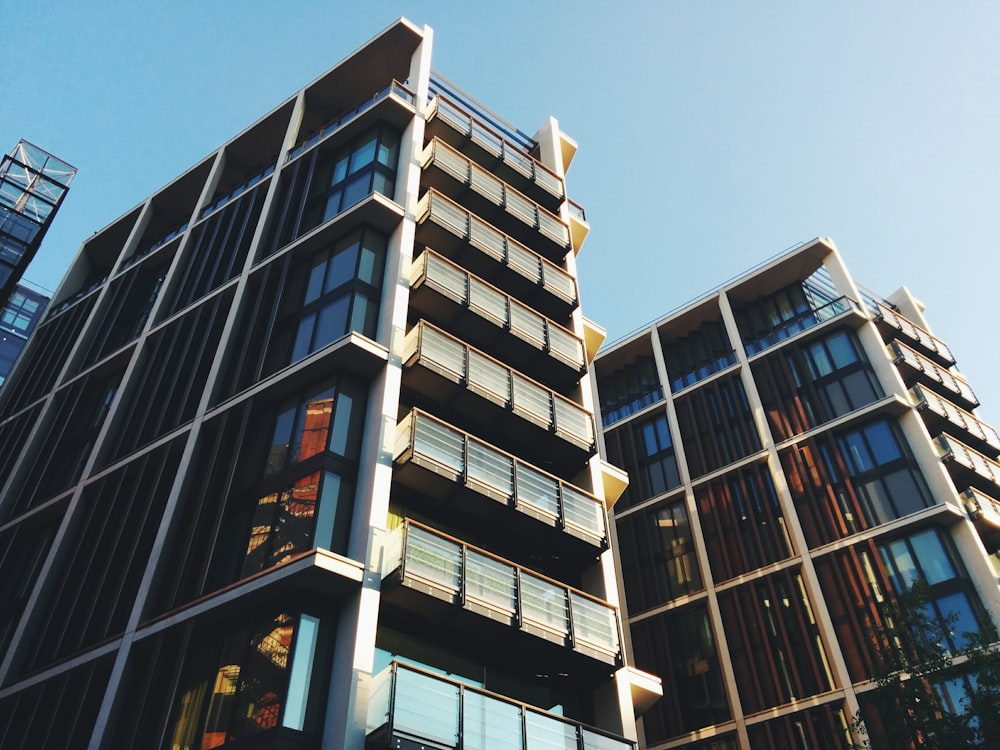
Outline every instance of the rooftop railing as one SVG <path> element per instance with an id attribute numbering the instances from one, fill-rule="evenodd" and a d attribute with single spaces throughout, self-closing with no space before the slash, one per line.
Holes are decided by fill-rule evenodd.
<path id="1" fill-rule="evenodd" d="M 634 750 L 635 744 L 622 738 L 465 683 L 395 661 L 373 678 L 368 707 L 367 732 L 370 743 L 377 737 L 382 747 L 420 747 L 456 750 L 618 750 Z"/>

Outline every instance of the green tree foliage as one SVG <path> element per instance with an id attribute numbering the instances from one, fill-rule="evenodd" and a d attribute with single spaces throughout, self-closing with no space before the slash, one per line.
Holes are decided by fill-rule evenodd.
<path id="1" fill-rule="evenodd" d="M 926 583 L 919 581 L 885 610 L 885 624 L 872 632 L 880 655 L 873 677 L 877 688 L 859 697 L 865 707 L 855 721 L 855 729 L 865 740 L 854 750 L 952 750 L 1000 748 L 1000 648 L 996 626 L 989 622 L 973 633 L 954 633 L 958 617 L 952 613 L 941 620 L 930 606 Z"/>

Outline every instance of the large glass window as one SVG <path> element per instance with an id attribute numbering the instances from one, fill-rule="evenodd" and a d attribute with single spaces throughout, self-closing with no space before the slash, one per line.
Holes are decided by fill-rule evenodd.
<path id="1" fill-rule="evenodd" d="M 894 426 L 887 419 L 880 419 L 845 433 L 837 439 L 840 453 L 853 484 L 870 517 L 878 523 L 883 523 L 923 509 L 929 505 L 928 497 L 918 473 L 912 468 Z"/>
<path id="2" fill-rule="evenodd" d="M 386 236 L 367 228 L 353 233 L 322 250 L 297 269 L 282 306 L 286 311 L 272 345 L 270 372 L 285 364 L 297 361 L 354 331 L 373 338 L 376 334 L 386 247 Z"/>
<path id="3" fill-rule="evenodd" d="M 656 496 L 680 484 L 680 480 L 667 418 L 665 414 L 636 427 L 637 444 L 641 451 L 639 458 L 640 476 L 644 493 L 648 497 Z"/>
<path id="4" fill-rule="evenodd" d="M 333 152 L 321 153 L 309 186 L 302 226 L 304 232 L 332 218 L 374 192 L 393 197 L 399 145 L 399 135 L 384 126 L 364 135 L 347 146 Z"/>
<path id="5" fill-rule="evenodd" d="M 220 639 L 210 639 L 194 652 L 185 667 L 165 746 L 174 750 L 210 750 L 280 727 L 313 734 L 318 730 L 324 679 L 322 631 L 320 619 L 312 615 L 281 612 L 271 617 L 256 620 L 243 630 L 228 633 Z"/>
<path id="6" fill-rule="evenodd" d="M 936 626 L 934 630 L 946 636 L 948 650 L 954 652 L 968 645 L 966 635 L 979 632 L 980 624 L 973 602 L 976 598 L 956 563 L 949 544 L 940 529 L 930 528 L 907 537 L 880 544 L 879 550 L 894 592 L 898 595 L 905 594 L 918 580 L 926 584 L 928 601 L 925 606 L 925 613 Z"/>
<path id="7" fill-rule="evenodd" d="M 703 585 L 696 557 L 689 520 L 684 500 L 680 500 L 645 511 L 629 515 L 618 521 L 619 537 L 624 580 L 630 610 L 636 612 L 662 604 L 675 598 L 702 589 Z"/>

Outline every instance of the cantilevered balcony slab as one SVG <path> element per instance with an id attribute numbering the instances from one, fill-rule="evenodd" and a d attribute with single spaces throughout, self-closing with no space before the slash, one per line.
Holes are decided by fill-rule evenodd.
<path id="1" fill-rule="evenodd" d="M 949 435 L 942 434 L 933 439 L 938 452 L 948 467 L 956 486 L 970 486 L 990 494 L 1000 494 L 1000 463 L 982 454 Z"/>
<path id="2" fill-rule="evenodd" d="M 967 410 L 972 409 L 979 405 L 979 401 L 969 385 L 962 376 L 943 367 L 899 341 L 893 341 L 887 347 L 889 357 L 897 365 L 907 387 L 917 383 L 925 386 L 934 392 L 952 401 L 960 407 Z"/>
<path id="3" fill-rule="evenodd" d="M 417 242 L 431 248 L 467 269 L 472 273 L 504 290 L 549 317 L 565 320 L 578 305 L 577 285 L 572 276 L 562 268 L 494 227 L 437 191 L 428 190 L 420 200 L 417 212 Z"/>
<path id="4" fill-rule="evenodd" d="M 892 335 L 901 337 L 904 342 L 925 356 L 946 368 L 955 365 L 955 359 L 950 349 L 945 343 L 903 316 L 881 301 L 873 300 L 872 304 L 876 315 L 875 320 L 883 330 L 892 331 Z"/>
<path id="5" fill-rule="evenodd" d="M 605 510 L 600 500 L 576 487 L 425 412 L 414 409 L 398 424 L 394 455 L 394 480 L 397 486 L 407 488 L 406 504 L 430 515 L 445 507 L 451 528 L 466 531 L 477 538 L 496 540 L 490 547 L 515 558 L 530 549 L 548 557 L 556 567 L 568 566 L 576 570 L 591 564 L 608 545 Z"/>
<path id="6" fill-rule="evenodd" d="M 383 551 L 382 616 L 388 622 L 405 621 L 408 632 L 422 632 L 434 642 L 447 642 L 451 648 L 488 663 L 499 651 L 520 668 L 530 668 L 533 674 L 552 670 L 592 678 L 610 675 L 622 662 L 617 609 L 608 603 L 416 522 L 408 521 L 386 539 Z"/>
<path id="7" fill-rule="evenodd" d="M 587 369 L 583 342 L 566 329 L 515 299 L 430 250 L 426 250 L 412 263 L 410 308 L 421 317 L 430 318 L 446 326 L 459 336 L 515 368 L 558 390 L 573 389 Z"/>
<path id="8" fill-rule="evenodd" d="M 455 102 L 439 94 L 432 102 L 427 116 L 426 135 L 428 139 L 436 138 L 445 142 L 532 199 L 555 213 L 566 197 L 564 181 L 552 171 Z"/>
<path id="9" fill-rule="evenodd" d="M 425 148 L 422 158 L 423 171 L 420 184 L 425 188 L 432 188 L 449 196 L 489 223 L 556 262 L 560 262 L 573 247 L 569 228 L 560 217 L 536 203 L 442 141 L 434 140 Z"/>
<path id="10" fill-rule="evenodd" d="M 970 487 L 960 493 L 963 503 L 989 553 L 993 555 L 1000 547 L 1000 499 Z"/>
<path id="11" fill-rule="evenodd" d="M 544 455 L 552 464 L 546 468 L 561 476 L 574 476 L 589 458 L 597 452 L 593 417 L 581 406 L 437 328 L 422 321 L 407 334 L 403 355 L 403 384 L 412 403 L 433 405 L 435 413 L 449 419 L 460 419 L 460 424 L 473 423 L 475 433 L 492 444 L 522 456 L 530 445 L 531 454 Z"/>
<path id="12" fill-rule="evenodd" d="M 935 434 L 943 430 L 955 434 L 971 447 L 985 455 L 995 457 L 1000 453 L 1000 437 L 994 428 L 927 388 L 915 384 L 910 390 L 910 398 L 922 416 L 931 433 Z"/>

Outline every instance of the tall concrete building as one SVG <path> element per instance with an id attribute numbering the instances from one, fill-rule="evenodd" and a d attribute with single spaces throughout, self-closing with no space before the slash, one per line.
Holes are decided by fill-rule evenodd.
<path id="1" fill-rule="evenodd" d="M 874 733 L 879 721 L 866 699 L 877 657 L 871 633 L 884 624 L 889 602 L 919 578 L 928 582 L 932 620 L 955 614 L 949 647 L 1000 610 L 997 549 L 1000 542 L 1000 438 L 973 413 L 978 403 L 945 344 L 929 332 L 922 305 L 904 288 L 884 300 L 857 286 L 830 240 L 817 239 L 788 252 L 602 351 L 595 364 L 607 457 L 627 470 L 632 482 L 613 510 L 636 666 L 662 676 L 664 696 L 641 721 L 647 747 L 731 750 L 846 748 L 861 738 L 851 736 L 851 723 L 859 710 Z M 959 683 L 937 688 L 961 693 Z"/>
<path id="2" fill-rule="evenodd" d="M 564 176 L 577 147 L 552 118 L 529 137 L 431 71 L 432 31 L 400 20 L 146 200 L 84 242 L 0 400 L 0 747 L 63 748 L 563 748 L 617 750 L 635 746 L 634 708 L 657 695 L 657 681 L 626 666 L 605 507 L 623 490 L 623 473 L 599 460 L 589 364 L 602 336 L 579 310 L 575 257 L 589 228 L 581 208 L 567 199 Z"/>
<path id="3" fill-rule="evenodd" d="M 0 305 L 6 304 L 15 292 L 25 270 L 39 249 L 42 240 L 64 199 L 76 172 L 75 168 L 26 141 L 20 140 L 11 151 L 0 159 Z"/>

